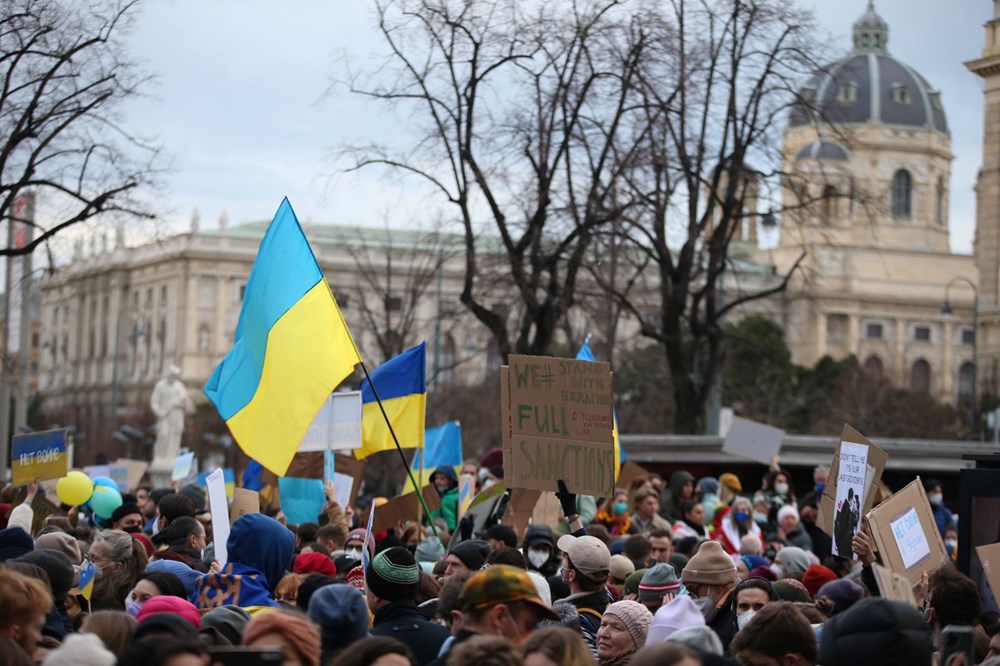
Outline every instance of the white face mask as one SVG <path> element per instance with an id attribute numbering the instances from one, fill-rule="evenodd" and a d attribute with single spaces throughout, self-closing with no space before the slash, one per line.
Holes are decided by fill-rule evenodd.
<path id="1" fill-rule="evenodd" d="M 931 504 L 935 506 L 941 505 L 943 501 L 943 495 L 939 493 L 936 493 L 928 495 L 928 499 Z"/>
<path id="2" fill-rule="evenodd" d="M 550 555 L 548 551 L 537 549 L 528 549 L 527 560 L 537 569 L 542 567 L 549 559 Z"/>
<path id="3" fill-rule="evenodd" d="M 945 539 L 944 542 L 945 546 L 953 550 L 958 547 L 957 546 L 957 539 Z"/>
<path id="4" fill-rule="evenodd" d="M 360 548 L 355 548 L 351 549 L 345 550 L 345 554 L 355 560 L 360 562 L 362 559 L 362 552 Z"/>
<path id="5" fill-rule="evenodd" d="M 486 490 L 495 485 L 497 481 L 494 479 L 485 479 L 482 485 L 482 490 Z"/>
<path id="6" fill-rule="evenodd" d="M 489 473 L 488 469 L 486 468 L 480 468 L 478 472 L 478 476 L 480 481 L 485 481 Z"/>
<path id="7" fill-rule="evenodd" d="M 783 482 L 775 483 L 775 489 L 776 493 L 780 495 L 784 495 L 788 493 L 789 489 L 789 485 Z"/>
<path id="8" fill-rule="evenodd" d="M 753 609 L 745 611 L 737 616 L 737 625 L 739 630 L 742 630 L 749 622 L 753 618 L 756 613 Z"/>

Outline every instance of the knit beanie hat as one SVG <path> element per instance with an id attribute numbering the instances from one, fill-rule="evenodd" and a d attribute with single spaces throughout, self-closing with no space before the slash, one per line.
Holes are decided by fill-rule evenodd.
<path id="1" fill-rule="evenodd" d="M 69 559 L 72 564 L 78 566 L 82 564 L 82 556 L 76 538 L 64 532 L 52 532 L 39 536 L 35 541 L 35 550 L 52 550 L 64 553 Z"/>
<path id="2" fill-rule="evenodd" d="M 635 601 L 625 600 L 613 603 L 606 608 L 604 615 L 612 615 L 621 620 L 626 627 L 637 649 L 645 645 L 648 631 L 653 621 L 653 616 L 645 606 Z"/>
<path id="3" fill-rule="evenodd" d="M 759 566 L 749 570 L 748 578 L 763 578 L 773 583 L 777 581 L 777 576 L 774 571 L 770 566 Z"/>
<path id="4" fill-rule="evenodd" d="M 735 493 L 739 493 L 742 492 L 742 485 L 739 479 L 735 474 L 726 472 L 728 473 L 721 474 L 718 480 L 720 484 L 725 486 Z"/>
<path id="5" fill-rule="evenodd" d="M 616 580 L 623 581 L 631 574 L 635 572 L 635 565 L 631 560 L 624 556 L 620 555 L 612 555 L 610 561 L 611 577 Z"/>
<path id="6" fill-rule="evenodd" d="M 682 574 L 682 579 L 685 585 L 695 583 L 713 585 L 724 585 L 734 583 L 738 577 L 736 567 L 731 557 L 725 553 L 720 543 L 716 541 L 705 541 L 700 546 L 698 551 L 689 560 Z"/>
<path id="7" fill-rule="evenodd" d="M 130 533 L 131 538 L 139 543 L 140 543 L 147 556 L 147 560 L 151 558 L 155 554 L 156 550 L 151 540 L 145 534 L 139 533 Z"/>
<path id="8" fill-rule="evenodd" d="M 806 553 L 803 549 L 792 546 L 787 546 L 778 551 L 775 557 L 775 563 L 779 565 L 783 573 L 783 578 L 793 578 L 797 580 L 801 580 L 803 575 L 810 565 L 809 559 Z"/>
<path id="9" fill-rule="evenodd" d="M 813 600 L 810 594 L 800 582 L 794 579 L 783 579 L 771 584 L 780 601 L 785 601 L 811 603 Z"/>
<path id="10" fill-rule="evenodd" d="M 34 542 L 29 534 L 19 527 L 11 527 L 0 530 L 0 562 L 14 559 L 34 550 Z"/>
<path id="11" fill-rule="evenodd" d="M 45 665 L 56 666 L 78 666 L 82 664 L 89 666 L 114 666 L 117 662 L 117 657 L 105 647 L 102 641 L 95 633 L 74 633 L 68 635 L 58 649 L 49 652 L 44 661 Z"/>
<path id="12" fill-rule="evenodd" d="M 113 511 L 110 517 L 110 521 L 113 523 L 120 520 L 126 516 L 132 514 L 137 514 L 141 515 L 142 513 L 137 504 L 133 502 L 125 502 Z"/>
<path id="13" fill-rule="evenodd" d="M 302 663 L 308 666 L 318 666 L 320 653 L 320 638 L 318 630 L 311 622 L 300 615 L 276 611 L 272 611 L 257 615 L 248 624 L 245 629 L 242 640 L 242 645 L 248 645 L 258 638 L 270 634 L 277 634 L 283 637 L 295 651 Z"/>
<path id="14" fill-rule="evenodd" d="M 854 581 L 847 579 L 838 579 L 826 583 L 820 588 L 814 596 L 818 599 L 825 596 L 835 603 L 835 609 L 833 615 L 839 614 L 847 610 L 860 600 L 864 598 L 864 588 Z"/>
<path id="15" fill-rule="evenodd" d="M 680 589 L 680 583 L 672 566 L 666 563 L 658 563 L 648 570 L 642 578 L 638 586 L 638 597 L 640 601 L 650 601 L 663 598 L 667 593 L 677 593 Z"/>
<path id="16" fill-rule="evenodd" d="M 657 610 L 647 634 L 646 644 L 648 645 L 666 640 L 670 635 L 679 630 L 690 627 L 705 626 L 705 620 L 702 613 L 689 596 L 678 596 Z"/>
<path id="17" fill-rule="evenodd" d="M 645 569 L 639 569 L 628 575 L 625 581 L 623 592 L 623 595 L 626 596 L 634 594 L 638 594 L 638 588 L 641 581 L 648 569 L 644 568 Z"/>
<path id="18" fill-rule="evenodd" d="M 295 558 L 293 568 L 293 573 L 300 574 L 318 573 L 330 576 L 335 576 L 337 571 L 336 567 L 330 557 L 320 552 L 310 552 L 312 553 L 298 554 Z"/>
<path id="19" fill-rule="evenodd" d="M 704 494 L 714 494 L 718 493 L 719 481 L 712 477 L 703 477 L 697 481 L 696 490 Z"/>
<path id="20" fill-rule="evenodd" d="M 818 662 L 826 666 L 851 666 L 862 663 L 876 663 L 882 666 L 931 666 L 934 645 L 929 628 L 923 621 L 919 611 L 904 604 L 879 598 L 872 598 L 857 603 L 848 611 L 831 617 L 823 626 Z"/>
<path id="21" fill-rule="evenodd" d="M 666 640 L 678 643 L 682 643 L 699 651 L 704 665 L 717 664 L 730 664 L 735 662 L 722 660 L 724 649 L 718 634 L 710 627 L 702 625 L 688 627 L 678 630 L 667 636 Z M 709 655 L 715 655 L 717 660 L 710 660 Z"/>
<path id="22" fill-rule="evenodd" d="M 309 618 L 320 628 L 322 651 L 327 652 L 339 649 L 368 635 L 369 615 L 366 599 L 352 585 L 336 584 L 320 588 L 313 594 L 308 606 Z"/>
<path id="23" fill-rule="evenodd" d="M 393 547 L 377 554 L 370 563 L 365 573 L 365 579 L 368 589 L 379 598 L 389 601 L 411 600 L 415 598 L 418 587 L 420 570 L 413 556 L 406 548 L 398 547 Z"/>
<path id="24" fill-rule="evenodd" d="M 213 609 L 201 617 L 201 629 L 214 628 L 233 645 L 239 645 L 245 628 L 252 618 L 248 611 L 234 605 L 225 605 Z"/>
<path id="25" fill-rule="evenodd" d="M 448 555 L 453 555 L 459 559 L 470 571 L 477 571 L 482 568 L 485 561 L 491 550 L 491 548 L 487 542 L 473 539 L 464 541 L 456 545 L 449 551 Z"/>
<path id="26" fill-rule="evenodd" d="M 364 528 L 358 528 L 349 532 L 348 536 L 345 540 L 345 544 L 355 540 L 364 543 L 367 530 Z M 373 536 L 369 536 L 367 545 L 370 557 L 374 555 L 375 547 L 375 541 Z"/>
<path id="27" fill-rule="evenodd" d="M 365 570 L 359 565 L 349 571 L 345 578 L 346 582 L 362 592 L 365 592 Z"/>
<path id="28" fill-rule="evenodd" d="M 798 519 L 798 511 L 793 505 L 789 504 L 785 504 L 778 510 L 777 517 L 779 523 L 787 516 L 793 515 Z"/>
<path id="29" fill-rule="evenodd" d="M 428 562 L 434 563 L 439 561 L 445 557 L 446 553 L 445 549 L 440 540 L 437 536 L 429 535 L 417 545 L 414 555 L 417 563 Z"/>
<path id="30" fill-rule="evenodd" d="M 48 550 L 30 551 L 16 560 L 39 566 L 48 576 L 53 596 L 57 601 L 63 600 L 74 584 L 74 569 L 68 557 L 63 552 Z"/>
<path id="31" fill-rule="evenodd" d="M 837 575 L 833 571 L 826 567 L 821 565 L 812 565 L 806 569 L 801 581 L 808 592 L 815 597 L 820 588 L 825 584 L 838 579 Z"/>
<path id="32" fill-rule="evenodd" d="M 136 617 L 139 622 L 149 617 L 159 614 L 169 613 L 180 617 L 187 621 L 196 629 L 200 628 L 201 622 L 201 616 L 196 606 L 187 600 L 171 596 L 161 595 L 150 599 L 143 604 Z"/>

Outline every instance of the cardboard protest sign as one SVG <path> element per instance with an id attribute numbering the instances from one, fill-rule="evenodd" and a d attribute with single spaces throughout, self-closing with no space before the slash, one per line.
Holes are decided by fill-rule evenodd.
<path id="1" fill-rule="evenodd" d="M 827 482 L 820 500 L 816 524 L 829 536 L 834 537 L 834 521 L 838 488 L 838 478 L 840 471 L 841 448 L 844 442 L 868 446 L 865 466 L 870 465 L 875 469 L 869 480 L 867 467 L 865 473 L 865 483 L 869 489 L 879 482 L 889 457 L 886 453 L 850 426 L 845 424 L 838 445 L 835 450 Z M 867 514 L 874 502 L 874 493 L 867 490 L 861 494 L 865 499 L 861 507 L 861 515 Z"/>
<path id="2" fill-rule="evenodd" d="M 244 515 L 256 513 L 260 513 L 260 505 L 259 494 L 255 491 L 237 487 L 234 489 L 233 500 L 230 509 L 230 525 Z"/>
<path id="3" fill-rule="evenodd" d="M 560 503 L 553 492 L 543 492 L 538 499 L 532 513 L 532 524 L 545 524 L 555 529 L 560 519 L 562 509 Z"/>
<path id="4" fill-rule="evenodd" d="M 299 452 L 308 452 L 328 450 L 350 450 L 362 448 L 362 400 L 360 391 L 332 393 L 324 403 L 308 428 L 298 449 Z"/>
<path id="5" fill-rule="evenodd" d="M 206 485 L 213 532 L 213 540 L 215 547 L 215 559 L 223 566 L 228 562 L 227 543 L 230 532 L 229 507 L 226 492 L 226 485 L 222 468 L 215 470 L 206 477 Z"/>
<path id="6" fill-rule="evenodd" d="M 149 466 L 149 462 L 135 460 L 124 458 L 119 458 L 115 464 L 122 465 L 126 468 L 126 489 L 133 492 L 139 485 Z"/>
<path id="7" fill-rule="evenodd" d="M 621 465 L 618 478 L 615 484 L 616 488 L 621 488 L 627 490 L 631 485 L 634 480 L 649 477 L 649 472 L 641 466 L 631 461 L 627 461 Z"/>
<path id="8" fill-rule="evenodd" d="M 991 545 L 977 546 L 976 551 L 981 565 L 990 587 L 995 597 L 1000 596 L 1000 543 L 995 543 Z"/>
<path id="9" fill-rule="evenodd" d="M 564 479 L 570 492 L 606 497 L 613 491 L 615 471 L 613 435 L 613 396 L 611 371 L 609 363 L 532 356 L 510 355 L 506 381 L 501 378 L 501 389 L 506 385 L 510 403 L 500 411 L 510 423 L 510 443 L 505 442 L 505 481 L 508 487 L 555 491 L 558 479 Z"/>
<path id="10" fill-rule="evenodd" d="M 874 563 L 872 569 L 882 597 L 887 599 L 904 603 L 917 609 L 917 605 L 911 584 L 907 578 L 881 565 Z"/>
<path id="11" fill-rule="evenodd" d="M 12 485 L 24 485 L 30 483 L 36 479 L 43 480 L 57 479 L 65 476 L 68 472 L 67 451 L 67 432 L 64 428 L 47 431 L 14 435 L 11 446 Z"/>
<path id="12" fill-rule="evenodd" d="M 531 522 L 535 507 L 542 494 L 539 490 L 520 488 L 513 488 L 511 492 L 504 515 L 501 519 L 502 523 L 512 527 L 519 536 L 524 534 L 525 529 Z"/>
<path id="13" fill-rule="evenodd" d="M 412 492 L 392 499 L 384 504 L 374 509 L 374 517 L 372 525 L 372 533 L 376 534 L 394 528 L 397 523 L 416 520 L 418 513 L 422 508 L 416 494 Z M 440 508 L 441 502 L 437 492 L 433 485 L 429 484 L 422 488 L 423 497 L 430 511 L 434 511 Z M 364 519 L 372 512 L 370 507 Z"/>
<path id="14" fill-rule="evenodd" d="M 722 448 L 723 452 L 756 461 L 769 466 L 773 459 L 779 452 L 785 434 L 784 430 L 739 417 L 734 417 L 724 441 Z"/>
<path id="15" fill-rule="evenodd" d="M 919 583 L 923 571 L 933 571 L 949 560 L 923 487 L 919 477 L 868 513 L 868 518 L 874 540 L 884 565 L 896 573 L 906 576 L 911 585 Z"/>

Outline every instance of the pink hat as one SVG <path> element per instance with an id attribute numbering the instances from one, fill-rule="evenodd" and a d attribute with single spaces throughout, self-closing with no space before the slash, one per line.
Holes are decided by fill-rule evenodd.
<path id="1" fill-rule="evenodd" d="M 200 629 L 201 617 L 196 607 L 189 601 L 173 596 L 161 595 L 150 599 L 144 603 L 137 616 L 137 620 L 141 621 L 148 617 L 163 613 L 174 613 L 193 625 L 195 629 Z"/>
<path id="2" fill-rule="evenodd" d="M 648 645 L 664 641 L 675 632 L 690 627 L 705 626 L 705 620 L 702 613 L 689 596 L 678 596 L 658 609 L 655 614 L 651 625 L 647 633 L 646 644 Z"/>
<path id="3" fill-rule="evenodd" d="M 628 600 L 624 600 L 613 603 L 606 608 L 604 615 L 612 615 L 621 620 L 626 627 L 637 650 L 645 645 L 648 631 L 653 621 L 653 616 L 647 608 L 639 602 Z"/>

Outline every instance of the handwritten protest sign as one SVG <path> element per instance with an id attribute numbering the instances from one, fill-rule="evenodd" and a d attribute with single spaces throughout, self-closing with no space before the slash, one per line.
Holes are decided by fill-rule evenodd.
<path id="1" fill-rule="evenodd" d="M 861 522 L 861 511 L 867 467 L 868 446 L 844 441 L 840 445 L 836 501 L 834 517 L 834 538 L 832 544 L 832 554 L 849 559 L 856 559 L 852 547 L 852 539 L 860 528 Z"/>
<path id="2" fill-rule="evenodd" d="M 918 478 L 870 511 L 868 517 L 875 545 L 881 556 L 883 564 L 895 572 L 906 577 L 912 586 L 919 582 L 924 571 L 933 571 L 949 560 L 923 487 Z"/>
<path id="3" fill-rule="evenodd" d="M 886 453 L 861 434 L 846 424 L 841 434 L 839 443 L 835 450 L 827 482 L 820 501 L 817 519 L 817 525 L 829 536 L 834 537 L 834 520 L 838 495 L 841 449 L 844 442 L 862 444 L 868 447 L 867 458 L 867 464 L 875 469 L 870 478 L 866 468 L 865 479 L 865 484 L 869 490 L 861 494 L 864 499 L 861 508 L 861 515 L 865 515 L 870 510 L 876 495 L 869 489 L 879 482 L 889 457 Z"/>
<path id="4" fill-rule="evenodd" d="M 259 494 L 255 491 L 237 487 L 234 489 L 233 500 L 230 509 L 230 523 L 232 524 L 242 516 L 260 512 L 260 505 Z"/>
<path id="5" fill-rule="evenodd" d="M 229 509 L 226 491 L 226 487 L 223 470 L 219 468 L 209 474 L 206 479 L 206 485 L 211 518 L 212 522 L 213 538 L 215 546 L 215 559 L 223 566 L 228 562 L 227 543 L 230 532 Z"/>
<path id="6" fill-rule="evenodd" d="M 1000 543 L 995 543 L 990 545 L 978 546 L 975 549 L 980 561 L 984 573 L 991 589 L 995 597 L 1000 596 Z"/>
<path id="7" fill-rule="evenodd" d="M 361 448 L 362 439 L 362 403 L 360 391 L 332 393 L 324 403 L 304 435 L 298 451 L 303 452 L 330 450 L 348 450 Z"/>
<path id="8" fill-rule="evenodd" d="M 608 363 L 531 356 L 511 355 L 502 388 L 508 388 L 509 402 L 505 407 L 502 399 L 502 420 L 510 423 L 509 439 L 505 444 L 505 481 L 509 487 L 556 491 L 558 479 L 563 479 L 571 492 L 605 497 L 613 491 L 615 477 L 612 400 L 613 396 L 611 371 Z"/>
<path id="9" fill-rule="evenodd" d="M 734 417 L 724 441 L 722 450 L 727 453 L 759 462 L 766 465 L 771 464 L 772 459 L 778 454 L 785 434 L 784 430 L 739 417 Z"/>
<path id="10" fill-rule="evenodd" d="M 17 486 L 27 484 L 37 479 L 42 480 L 57 479 L 66 475 L 68 471 L 66 448 L 67 431 L 63 428 L 49 431 L 15 435 L 12 440 L 11 459 L 12 483 Z"/>

